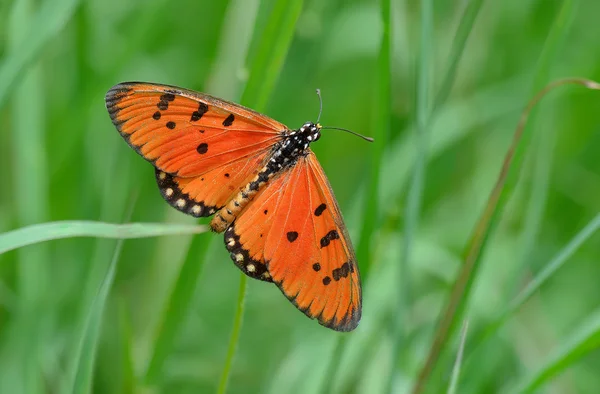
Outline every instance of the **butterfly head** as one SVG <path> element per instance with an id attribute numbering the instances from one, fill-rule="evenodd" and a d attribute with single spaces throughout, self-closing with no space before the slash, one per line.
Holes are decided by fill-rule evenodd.
<path id="1" fill-rule="evenodd" d="M 310 143 L 316 141 L 320 138 L 322 126 L 319 123 L 307 122 L 297 131 Z"/>

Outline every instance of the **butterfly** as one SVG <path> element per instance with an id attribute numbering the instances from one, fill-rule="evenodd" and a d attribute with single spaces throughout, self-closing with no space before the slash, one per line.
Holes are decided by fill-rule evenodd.
<path id="1" fill-rule="evenodd" d="M 214 216 L 209 225 L 214 232 L 224 232 L 225 245 L 235 265 L 250 277 L 275 284 L 298 309 L 324 326 L 339 331 L 351 331 L 357 327 L 362 314 L 362 296 L 359 269 L 352 245 L 331 187 L 310 145 L 320 138 L 322 125 L 308 121 L 295 130 L 251 109 L 205 94 L 172 86 L 147 83 L 127 82 L 115 85 L 106 93 L 105 102 L 110 118 L 125 141 L 138 153 L 155 167 L 156 180 L 163 198 L 175 209 L 195 217 Z"/>

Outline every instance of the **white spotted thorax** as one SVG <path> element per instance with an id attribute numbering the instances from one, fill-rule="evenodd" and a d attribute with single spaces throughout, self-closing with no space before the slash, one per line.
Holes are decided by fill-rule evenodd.
<path id="1" fill-rule="evenodd" d="M 227 205 L 217 212 L 211 223 L 211 228 L 217 232 L 223 232 L 234 221 L 236 216 L 243 208 L 254 196 L 271 178 L 285 169 L 295 164 L 298 159 L 306 154 L 311 143 L 316 141 L 320 138 L 322 125 L 311 122 L 306 122 L 298 130 L 285 130 L 282 134 L 282 140 L 274 146 L 268 160 L 262 169 L 258 173 Z"/>

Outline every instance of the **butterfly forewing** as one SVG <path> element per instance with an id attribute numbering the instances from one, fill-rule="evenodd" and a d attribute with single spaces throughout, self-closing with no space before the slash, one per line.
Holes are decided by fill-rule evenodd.
<path id="1" fill-rule="evenodd" d="M 107 108 L 115 125 L 127 142 L 139 153 L 156 167 L 165 172 L 182 177 L 199 176 L 206 172 L 268 149 L 281 138 L 281 132 L 287 130 L 285 126 L 246 108 L 209 96 L 169 86 L 137 83 L 125 83 L 114 86 L 106 95 Z"/>
<path id="2" fill-rule="evenodd" d="M 113 122 L 128 144 L 157 168 L 156 177 L 162 196 L 176 209 L 194 216 L 209 216 L 222 207 L 257 170 L 274 144 L 280 140 L 282 131 L 286 129 L 284 125 L 241 106 L 203 94 L 171 86 L 131 82 L 118 84 L 106 94 L 106 106 Z"/>

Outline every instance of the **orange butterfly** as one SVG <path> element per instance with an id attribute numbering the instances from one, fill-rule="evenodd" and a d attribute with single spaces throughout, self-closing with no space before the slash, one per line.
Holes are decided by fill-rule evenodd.
<path id="1" fill-rule="evenodd" d="M 236 266 L 252 278 L 275 283 L 290 301 L 310 318 L 317 318 L 320 324 L 338 331 L 349 331 L 355 329 L 361 317 L 362 295 L 357 261 L 337 203 L 323 170 L 309 146 L 320 137 L 321 125 L 308 122 L 295 131 L 266 116 L 245 107 L 204 94 L 171 86 L 146 83 L 129 82 L 119 84 L 110 89 L 105 97 L 107 109 L 116 128 L 131 147 L 155 167 L 156 177 L 162 196 L 172 207 L 195 217 L 214 216 L 209 226 L 216 232 L 225 232 L 225 244 Z"/>

